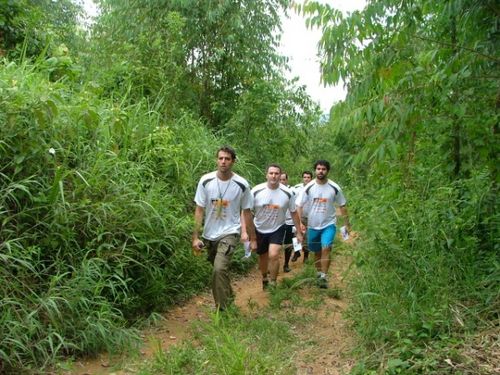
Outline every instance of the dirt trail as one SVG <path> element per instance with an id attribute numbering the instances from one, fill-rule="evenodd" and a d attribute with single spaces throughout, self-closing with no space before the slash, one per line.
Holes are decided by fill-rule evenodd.
<path id="1" fill-rule="evenodd" d="M 337 255 L 333 257 L 329 278 L 330 288 L 338 288 L 340 295 L 339 299 L 325 297 L 320 308 L 312 312 L 316 319 L 312 326 L 308 326 L 302 331 L 298 333 L 298 341 L 314 341 L 315 345 L 304 349 L 296 354 L 295 362 L 298 370 L 296 375 L 338 375 L 347 374 L 355 363 L 348 355 L 354 343 L 352 333 L 349 329 L 348 321 L 342 316 L 348 305 L 348 298 L 344 276 L 352 261 L 351 256 Z M 303 314 L 311 314 L 311 311 L 304 311 Z"/>
<path id="2" fill-rule="evenodd" d="M 305 346 L 300 350 L 292 353 L 297 369 L 297 375 L 339 375 L 347 373 L 354 363 L 346 356 L 352 344 L 351 335 L 348 330 L 347 324 L 342 315 L 347 306 L 347 299 L 344 292 L 343 274 L 349 267 L 351 260 L 349 256 L 342 254 L 333 256 L 329 279 L 330 287 L 339 288 L 342 295 L 341 299 L 324 298 L 324 302 L 319 309 L 312 311 L 305 309 L 300 313 L 305 316 L 312 313 L 316 317 L 313 325 L 298 324 L 293 328 L 299 342 L 314 341 L 315 347 Z M 194 297 L 186 303 L 171 310 L 163 315 L 164 320 L 153 328 L 143 331 L 142 335 L 144 343 L 140 351 L 140 357 L 136 359 L 127 358 L 111 359 L 105 353 L 94 359 L 76 361 L 71 372 L 64 372 L 65 375 L 127 375 L 136 373 L 138 364 L 151 359 L 160 346 L 164 350 L 188 338 L 190 323 L 194 320 L 208 320 L 208 313 L 213 310 L 213 300 L 209 291 Z M 268 303 L 268 293 L 262 290 L 259 272 L 256 267 L 248 275 L 237 280 L 233 280 L 233 287 L 236 294 L 235 303 L 243 313 L 249 312 L 251 307 L 265 307 Z M 296 263 L 290 263 L 292 271 L 286 274 L 280 273 L 278 280 L 282 278 L 291 277 L 299 272 L 303 266 L 301 257 Z M 306 288 L 300 291 L 306 299 L 310 290 Z"/>

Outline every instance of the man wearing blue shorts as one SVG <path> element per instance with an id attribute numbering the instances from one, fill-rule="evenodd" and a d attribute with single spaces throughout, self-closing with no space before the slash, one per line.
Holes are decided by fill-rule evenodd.
<path id="1" fill-rule="evenodd" d="M 318 160 L 314 165 L 316 178 L 306 185 L 297 198 L 296 203 L 298 209 L 299 217 L 307 216 L 308 220 L 307 227 L 307 244 L 310 252 L 313 252 L 315 257 L 315 265 L 318 272 L 319 282 L 320 288 L 327 288 L 328 284 L 326 276 L 328 272 L 330 264 L 330 254 L 336 232 L 336 206 L 340 206 L 340 212 L 344 216 L 346 225 L 350 231 L 348 214 L 346 206 L 346 200 L 342 191 L 339 185 L 328 178 L 328 174 L 330 170 L 330 163 L 325 160 Z M 307 207 L 307 213 L 302 212 L 304 207 Z"/>

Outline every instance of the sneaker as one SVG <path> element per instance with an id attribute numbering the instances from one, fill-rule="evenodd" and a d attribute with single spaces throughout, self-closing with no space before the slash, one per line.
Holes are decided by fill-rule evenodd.
<path id="1" fill-rule="evenodd" d="M 263 279 L 262 282 L 263 290 L 267 289 L 269 285 L 269 280 L 267 279 Z"/>
<path id="2" fill-rule="evenodd" d="M 284 266 L 283 269 L 284 272 L 287 273 L 291 271 L 291 270 L 288 266 Z"/>
<path id="3" fill-rule="evenodd" d="M 319 288 L 323 289 L 327 289 L 328 287 L 328 283 L 326 278 L 324 277 L 322 277 L 318 279 L 318 284 Z"/>
<path id="4" fill-rule="evenodd" d="M 300 256 L 300 252 L 298 251 L 294 252 L 294 253 L 291 260 L 292 262 L 296 262 L 297 260 Z"/>

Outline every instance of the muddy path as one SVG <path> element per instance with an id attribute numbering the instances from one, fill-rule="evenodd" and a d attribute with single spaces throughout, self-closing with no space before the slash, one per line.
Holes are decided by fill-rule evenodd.
<path id="1" fill-rule="evenodd" d="M 329 286 L 340 291 L 340 297 L 332 298 L 324 298 L 321 306 L 313 311 L 304 307 L 300 307 L 299 315 L 306 317 L 314 313 L 314 323 L 302 324 L 292 327 L 299 342 L 314 342 L 314 346 L 308 345 L 301 346 L 291 354 L 297 369 L 297 375 L 335 375 L 346 374 L 353 365 L 353 361 L 348 356 L 353 344 L 351 334 L 343 313 L 347 309 L 349 299 L 345 276 L 351 264 L 351 258 L 345 249 L 333 256 L 329 274 Z M 209 320 L 209 315 L 214 309 L 213 298 L 208 290 L 162 315 L 162 320 L 156 325 L 141 332 L 143 343 L 137 356 L 109 357 L 106 353 L 92 359 L 81 359 L 74 362 L 71 370 L 59 373 L 67 375 L 122 375 L 135 374 L 141 364 L 151 359 L 160 348 L 164 351 L 190 337 L 190 325 L 195 320 Z M 265 308 L 269 302 L 268 292 L 262 290 L 260 275 L 256 266 L 249 274 L 233 281 L 233 287 L 236 294 L 235 303 L 243 314 L 251 314 L 256 308 Z M 296 263 L 290 263 L 291 272 L 285 274 L 281 272 L 278 279 L 291 277 L 299 273 L 304 265 L 301 257 Z M 314 291 L 309 288 L 303 288 L 298 291 L 305 300 Z M 285 305 L 282 309 L 289 308 Z"/>

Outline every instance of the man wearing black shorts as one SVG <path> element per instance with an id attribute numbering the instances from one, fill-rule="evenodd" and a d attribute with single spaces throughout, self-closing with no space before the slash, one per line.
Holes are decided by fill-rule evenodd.
<path id="1" fill-rule="evenodd" d="M 308 207 L 304 207 L 302 211 L 303 217 L 301 217 L 301 221 L 304 226 L 303 228 L 295 228 L 299 231 L 302 231 L 303 237 L 304 235 L 304 240 L 302 244 L 302 249 L 304 256 L 304 263 L 308 258 L 309 252 L 307 246 L 306 236 L 307 218 Z M 293 190 L 297 200 L 303 188 L 312 180 L 313 175 L 311 171 L 303 171 L 302 176 L 302 181 L 304 182 L 298 184 L 293 187 Z M 292 258 L 292 262 L 295 262 L 300 256 L 300 252 L 295 252 Z"/>
<path id="2" fill-rule="evenodd" d="M 292 216 L 290 210 L 287 210 L 285 222 L 285 232 L 283 244 L 284 250 L 284 260 L 283 271 L 286 273 L 292 271 L 289 267 L 289 262 L 292 254 L 293 248 L 293 235 L 296 229 L 294 225 Z M 295 199 L 295 193 L 293 189 L 288 185 L 288 173 L 282 172 L 280 178 L 280 183 L 290 189 L 292 193 L 292 199 Z"/>
<path id="3" fill-rule="evenodd" d="M 254 223 L 256 231 L 257 241 L 257 253 L 259 256 L 259 268 L 261 272 L 263 288 L 267 288 L 268 285 L 275 287 L 279 268 L 279 254 L 285 235 L 285 223 L 286 211 L 289 209 L 292 215 L 294 224 L 300 228 L 300 221 L 296 212 L 295 203 L 290 189 L 280 183 L 281 167 L 276 164 L 270 164 L 266 171 L 266 182 L 259 184 L 252 189 L 252 193 L 254 201 Z M 297 240 L 302 243 L 302 233 L 297 233 Z"/>

